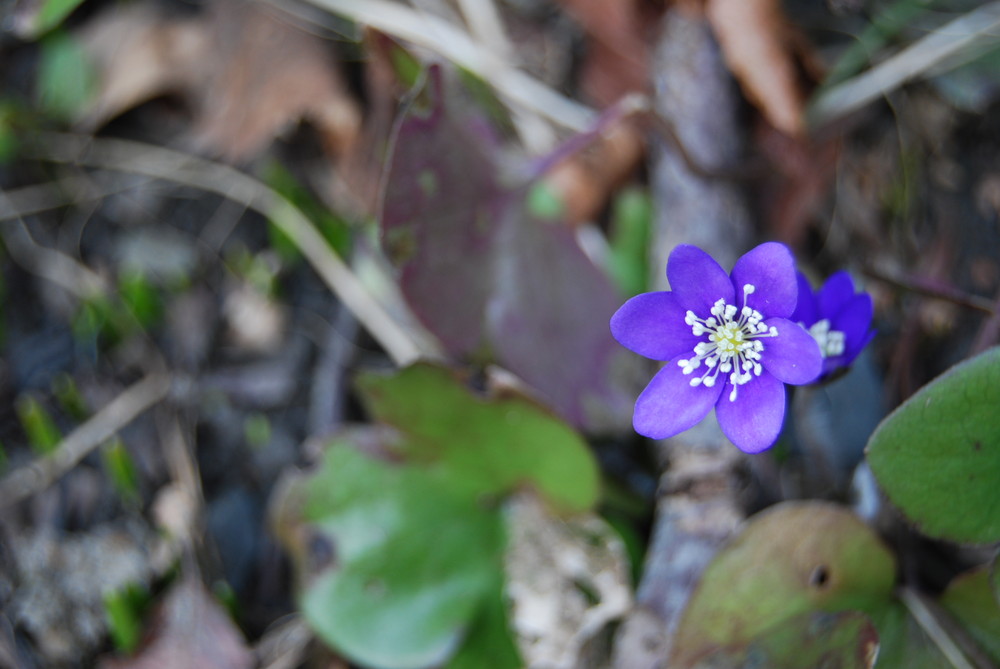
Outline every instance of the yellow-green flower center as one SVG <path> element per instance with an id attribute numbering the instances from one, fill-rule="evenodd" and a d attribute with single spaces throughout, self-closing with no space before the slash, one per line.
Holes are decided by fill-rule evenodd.
<path id="1" fill-rule="evenodd" d="M 684 374 L 690 375 L 704 362 L 708 369 L 702 375 L 691 378 L 690 385 L 694 387 L 704 384 L 707 388 L 714 386 L 720 373 L 727 374 L 733 388 L 729 396 L 730 401 L 736 401 L 738 386 L 743 385 L 762 373 L 761 354 L 765 346 L 761 339 L 778 336 L 777 328 L 763 324 L 763 315 L 748 305 L 749 297 L 755 290 L 753 284 L 745 284 L 743 288 L 744 306 L 739 311 L 735 305 L 728 305 L 724 299 L 719 299 L 711 309 L 709 318 L 701 319 L 691 310 L 686 311 L 685 323 L 692 327 L 692 333 L 697 336 L 708 335 L 708 340 L 700 342 L 693 349 L 694 357 L 677 361 Z"/>

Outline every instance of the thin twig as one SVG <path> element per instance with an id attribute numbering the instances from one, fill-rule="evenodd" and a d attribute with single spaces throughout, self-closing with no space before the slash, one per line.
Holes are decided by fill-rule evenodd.
<path id="1" fill-rule="evenodd" d="M 327 242 L 303 213 L 285 198 L 262 182 L 231 167 L 183 153 L 143 143 L 112 139 L 98 139 L 66 134 L 44 135 L 40 144 L 32 149 L 38 158 L 145 175 L 182 184 L 234 200 L 268 218 L 292 240 L 323 281 L 357 317 L 397 365 L 403 366 L 424 357 L 437 357 L 438 353 L 421 344 L 404 329 L 369 292 L 354 273 L 330 248 Z"/>
<path id="2" fill-rule="evenodd" d="M 101 276 L 62 252 L 39 245 L 31 235 L 22 220 L 7 221 L 1 228 L 3 240 L 13 260 L 27 270 L 59 286 L 82 299 L 90 299 L 107 294 L 108 290 L 105 280 Z M 0 190 L 0 202 L 3 202 L 3 194 Z"/>
<path id="3" fill-rule="evenodd" d="M 920 592 L 908 587 L 902 587 L 898 593 L 901 600 L 920 627 L 938 648 L 954 669 L 995 669 L 995 666 L 968 635 L 962 634 L 955 624 L 946 618 L 947 614 Z"/>
<path id="4" fill-rule="evenodd" d="M 869 70 L 820 94 L 810 106 L 807 115 L 810 124 L 814 129 L 829 124 L 861 108 L 876 99 L 886 95 L 912 79 L 927 74 L 933 69 L 945 63 L 952 67 L 957 67 L 981 52 L 977 47 L 984 43 L 997 41 L 1000 24 L 1000 2 L 990 2 L 942 26 L 897 54 Z M 968 53 L 967 59 L 960 57 Z"/>
<path id="5" fill-rule="evenodd" d="M 994 299 L 993 314 L 983 322 L 978 331 L 971 347 L 970 351 L 972 355 L 980 353 L 992 346 L 1000 339 L 1000 291 L 999 289 Z"/>
<path id="6" fill-rule="evenodd" d="M 965 307 L 978 310 L 991 315 L 995 313 L 997 305 L 993 300 L 968 293 L 954 286 L 929 280 L 918 276 L 895 276 L 872 267 L 866 267 L 864 273 L 872 278 L 892 285 L 905 290 L 914 292 L 953 303 Z"/>
<path id="7" fill-rule="evenodd" d="M 171 387 L 171 376 L 160 373 L 152 373 L 127 388 L 99 412 L 78 427 L 60 442 L 53 453 L 39 458 L 31 464 L 15 470 L 0 480 L 0 510 L 43 490 L 65 474 L 92 451 L 110 438 L 139 415 L 167 396 Z"/>
<path id="8" fill-rule="evenodd" d="M 511 63 L 515 62 L 515 48 L 508 37 L 500 14 L 493 0 L 458 0 L 458 5 L 474 43 L 481 45 L 506 62 Z M 540 154 L 550 150 L 557 140 L 554 129 L 550 123 L 546 121 L 538 111 L 515 107 L 511 109 L 511 120 L 523 145 L 531 151 Z"/>
<path id="9" fill-rule="evenodd" d="M 673 122 L 661 114 L 651 111 L 641 115 L 641 119 L 654 132 L 667 142 L 687 169 L 691 174 L 704 180 L 716 180 L 745 181 L 759 178 L 765 175 L 764 165 L 757 160 L 750 160 L 737 167 L 720 167 L 704 166 L 691 155 Z"/>
<path id="10" fill-rule="evenodd" d="M 307 0 L 313 5 L 427 49 L 474 73 L 492 85 L 500 95 L 515 105 L 546 118 L 563 127 L 578 132 L 586 130 L 593 121 L 595 114 L 593 110 L 565 96 L 531 76 L 509 65 L 501 56 L 478 44 L 461 27 L 441 18 L 421 13 L 403 5 L 385 0 Z"/>
<path id="11" fill-rule="evenodd" d="M 509 59 L 515 51 L 505 32 L 502 19 L 493 0 L 457 0 L 464 19 L 475 40 L 481 43 L 497 55 Z"/>
<path id="12" fill-rule="evenodd" d="M 313 636 L 305 622 L 298 616 L 293 616 L 266 632 L 254 646 L 254 650 L 260 669 L 293 669 L 301 664 L 304 653 Z"/>
<path id="13" fill-rule="evenodd" d="M 109 196 L 129 191 L 144 185 L 145 179 L 143 183 L 126 183 L 121 178 L 110 184 L 101 184 L 89 175 L 74 175 L 47 182 L 4 191 L 0 190 L 0 220 L 16 219 L 63 207 L 101 200 Z"/>
<path id="14" fill-rule="evenodd" d="M 585 131 L 574 134 L 565 140 L 562 144 L 535 161 L 529 168 L 528 178 L 534 180 L 571 156 L 598 142 L 601 138 L 610 134 L 611 130 L 636 114 L 648 114 L 650 110 L 650 100 L 642 94 L 634 93 L 622 98 L 599 115 Z"/>

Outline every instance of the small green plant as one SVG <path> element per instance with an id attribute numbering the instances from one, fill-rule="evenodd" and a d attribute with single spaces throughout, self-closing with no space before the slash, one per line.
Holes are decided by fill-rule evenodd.
<path id="1" fill-rule="evenodd" d="M 54 451 L 62 438 L 62 434 L 58 428 L 50 413 L 38 399 L 31 395 L 25 395 L 20 398 L 16 406 L 18 416 L 30 446 L 40 455 L 46 455 Z"/>
<path id="2" fill-rule="evenodd" d="M 130 506 L 137 506 L 141 500 L 138 475 L 132 458 L 120 437 L 115 436 L 101 450 L 102 459 L 105 470 L 115 490 L 124 503 Z"/>
<path id="3" fill-rule="evenodd" d="M 138 584 L 132 583 L 122 588 L 105 593 L 104 598 L 105 617 L 107 622 L 110 635 L 115 648 L 121 653 L 127 655 L 133 653 L 137 649 L 142 638 L 143 630 L 143 616 L 150 603 L 150 595 L 146 588 Z"/>

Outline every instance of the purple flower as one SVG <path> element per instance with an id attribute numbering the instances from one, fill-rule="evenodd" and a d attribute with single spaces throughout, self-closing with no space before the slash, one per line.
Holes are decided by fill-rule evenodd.
<path id="1" fill-rule="evenodd" d="M 849 365 L 873 337 L 875 333 L 870 328 L 873 316 L 873 305 L 871 297 L 866 293 L 856 293 L 852 279 L 846 271 L 840 271 L 830 276 L 819 291 L 814 292 L 807 278 L 800 271 L 797 278 L 799 289 L 798 304 L 790 319 L 803 325 L 817 341 L 824 357 L 822 376 L 826 376 L 839 369 Z"/>
<path id="2" fill-rule="evenodd" d="M 696 425 L 714 408 L 723 433 L 740 449 L 751 454 L 762 451 L 774 444 L 781 430 L 785 411 L 785 383 L 798 385 L 814 381 L 822 370 L 822 356 L 817 343 L 802 326 L 789 319 L 796 307 L 798 286 L 792 254 L 786 246 L 772 242 L 755 247 L 736 262 L 730 276 L 707 253 L 692 245 L 679 245 L 670 255 L 666 273 L 673 291 L 642 293 L 628 300 L 611 319 L 612 334 L 625 347 L 651 359 L 668 361 L 637 398 L 632 423 L 639 434 L 658 439 L 673 436 Z"/>

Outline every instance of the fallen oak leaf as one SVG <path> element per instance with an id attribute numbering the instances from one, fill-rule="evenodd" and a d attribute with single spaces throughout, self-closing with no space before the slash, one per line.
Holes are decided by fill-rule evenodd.
<path id="1" fill-rule="evenodd" d="M 91 105 L 80 114 L 79 123 L 84 129 L 95 129 L 127 110 L 163 94 L 182 94 L 193 85 L 192 78 L 203 71 L 197 64 L 208 61 L 211 38 L 202 21 L 194 19 L 170 19 L 160 10 L 150 5 L 134 4 L 116 7 L 97 16 L 81 29 L 77 36 L 88 58 L 98 75 L 99 85 Z"/>
<path id="2" fill-rule="evenodd" d="M 329 59 L 322 41 L 290 24 L 277 12 L 257 3 L 234 3 L 230 0 L 214 0 L 206 13 L 192 18 L 165 17 L 162 12 L 141 4 L 112 9 L 97 16 L 80 32 L 80 41 L 97 71 L 100 84 L 93 104 L 79 116 L 81 125 L 91 130 L 133 107 L 163 94 L 179 94 L 194 110 L 190 138 L 197 147 L 232 161 L 246 160 L 264 148 L 272 138 L 293 123 L 303 119 L 313 122 L 329 152 L 338 154 L 349 150 L 357 140 L 361 124 L 361 113 Z"/>
<path id="3" fill-rule="evenodd" d="M 194 131 L 196 142 L 217 150 L 230 161 L 251 157 L 291 123 L 304 119 L 314 123 L 331 155 L 343 153 L 353 145 L 360 131 L 361 113 L 356 103 L 348 94 L 344 83 L 329 61 L 322 41 L 292 25 L 277 12 L 257 3 L 217 0 L 211 4 L 211 27 L 219 64 L 209 70 L 208 85 L 196 92 L 201 95 L 200 109 Z"/>

